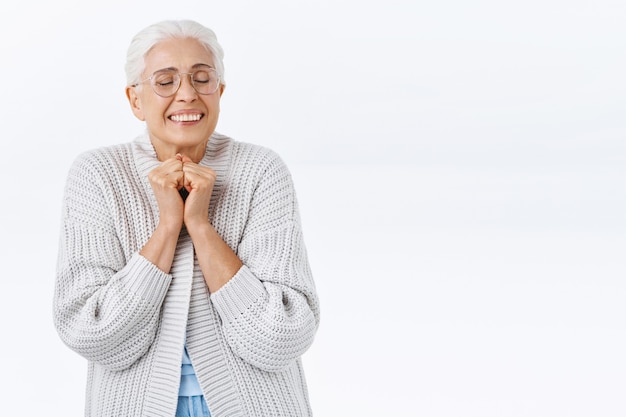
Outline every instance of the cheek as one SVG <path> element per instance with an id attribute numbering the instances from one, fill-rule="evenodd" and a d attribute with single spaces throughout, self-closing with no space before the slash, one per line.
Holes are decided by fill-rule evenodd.
<path id="1" fill-rule="evenodd" d="M 168 107 L 166 104 L 155 101 L 151 102 L 145 104 L 143 111 L 147 122 L 158 123 L 162 123 L 166 121 L 166 111 Z"/>
<path id="2" fill-rule="evenodd" d="M 205 104 L 210 112 L 219 112 L 220 108 L 220 96 L 216 93 L 214 93 L 214 94 L 210 96 L 205 100 Z"/>
<path id="3" fill-rule="evenodd" d="M 210 107 L 209 108 L 211 112 L 215 114 L 216 117 L 219 113 L 220 109 L 220 100 L 218 99 L 213 102 L 212 102 Z"/>

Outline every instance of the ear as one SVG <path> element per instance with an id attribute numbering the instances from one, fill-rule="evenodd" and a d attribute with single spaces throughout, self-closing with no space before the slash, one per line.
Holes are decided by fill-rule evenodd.
<path id="1" fill-rule="evenodd" d="M 220 84 L 219 91 L 219 93 L 220 97 L 221 97 L 225 89 L 225 85 L 224 84 Z"/>
<path id="2" fill-rule="evenodd" d="M 127 86 L 125 92 L 130 105 L 132 111 L 136 118 L 142 121 L 146 121 L 143 113 L 141 99 L 137 93 L 136 88 L 131 86 Z"/>

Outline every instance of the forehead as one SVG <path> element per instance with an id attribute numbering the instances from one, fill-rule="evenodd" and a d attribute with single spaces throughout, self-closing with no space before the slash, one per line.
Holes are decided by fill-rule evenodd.
<path id="1" fill-rule="evenodd" d="M 146 72 L 151 72 L 165 68 L 175 68 L 179 70 L 187 70 L 197 64 L 206 64 L 215 67 L 212 56 L 208 51 L 198 40 L 191 38 L 185 38 L 183 39 L 175 38 L 162 41 L 158 43 L 146 54 L 144 59 Z"/>

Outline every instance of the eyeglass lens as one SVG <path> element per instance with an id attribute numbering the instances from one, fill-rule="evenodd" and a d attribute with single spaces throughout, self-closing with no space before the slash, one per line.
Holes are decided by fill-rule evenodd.
<path id="1" fill-rule="evenodd" d="M 192 85 L 196 91 L 200 94 L 206 95 L 211 94 L 216 91 L 219 85 L 219 78 L 215 69 L 200 69 L 190 73 L 182 73 L 172 70 L 162 70 L 155 72 L 151 78 L 151 85 L 156 94 L 163 97 L 168 97 L 176 93 L 180 87 L 182 75 L 190 75 Z"/>

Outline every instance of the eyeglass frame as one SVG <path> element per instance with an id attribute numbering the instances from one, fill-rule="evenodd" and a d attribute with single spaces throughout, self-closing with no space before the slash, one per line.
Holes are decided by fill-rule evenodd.
<path id="1" fill-rule="evenodd" d="M 209 93 L 203 93 L 199 91 L 196 87 L 194 82 L 193 75 L 199 71 L 206 70 L 204 69 L 197 69 L 192 72 L 182 72 L 176 71 L 172 68 L 166 68 L 158 70 L 152 73 L 152 75 L 142 80 L 137 83 L 131 85 L 131 87 L 136 87 L 146 82 L 146 81 L 150 81 L 150 85 L 153 92 L 159 96 L 165 98 L 171 97 L 175 95 L 179 90 L 182 84 L 182 75 L 189 75 L 191 85 L 195 92 L 201 95 L 209 95 L 213 94 L 218 90 L 221 83 L 221 76 L 217 70 L 209 65 L 201 64 L 201 66 L 208 68 L 208 71 L 212 71 L 217 75 L 216 89 Z M 165 96 L 161 95 L 155 90 L 154 85 L 152 81 L 155 75 L 162 71 L 175 71 L 178 76 L 178 85 L 172 94 Z"/>

